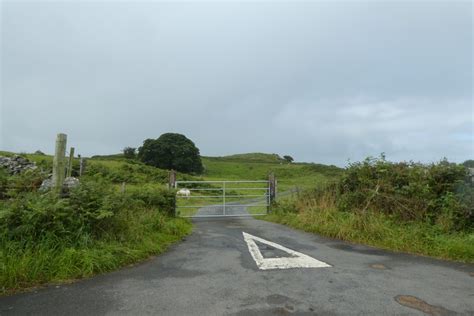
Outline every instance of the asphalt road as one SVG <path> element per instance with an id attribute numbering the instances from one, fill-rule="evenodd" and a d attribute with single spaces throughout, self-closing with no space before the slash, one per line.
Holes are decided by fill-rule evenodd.
<path id="1" fill-rule="evenodd" d="M 210 206 L 202 207 L 197 211 L 196 216 L 207 216 L 224 215 L 224 210 L 223 206 L 219 205 L 212 205 Z M 225 215 L 239 216 L 240 215 L 249 215 L 249 214 L 246 207 L 239 206 L 237 203 L 233 205 L 231 204 L 226 204 L 225 213 Z"/>
<path id="2" fill-rule="evenodd" d="M 139 265 L 67 285 L 51 286 L 28 293 L 0 298 L 0 315 L 6 315 L 266 315 L 474 315 L 474 265 L 455 263 L 404 254 L 397 254 L 367 247 L 324 238 L 294 230 L 287 227 L 250 218 L 196 219 L 194 232 L 183 242 L 174 246 L 166 253 Z M 323 268 L 298 268 L 279 270 L 260 270 L 250 254 L 242 232 L 253 235 L 305 254 L 331 265 Z M 258 244 L 264 257 L 284 257 L 285 253 L 264 244 Z"/>
<path id="3" fill-rule="evenodd" d="M 257 206 L 262 207 L 266 206 L 266 202 L 265 198 L 254 198 L 252 199 L 247 199 L 231 202 L 227 202 L 224 211 L 224 207 L 220 204 L 216 204 L 203 207 L 199 209 L 195 215 L 197 217 L 204 216 L 220 216 L 224 215 L 231 216 L 245 216 L 250 215 L 249 211 L 249 207 L 243 206 L 241 204 L 249 205 L 253 205 Z M 280 194 L 280 196 L 291 194 L 291 191 Z"/>

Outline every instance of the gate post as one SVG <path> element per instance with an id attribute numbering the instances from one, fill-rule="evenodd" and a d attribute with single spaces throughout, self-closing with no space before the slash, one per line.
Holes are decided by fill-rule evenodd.
<path id="1" fill-rule="evenodd" d="M 80 159 L 80 165 L 79 172 L 79 176 L 81 176 L 85 173 L 86 163 L 86 162 L 85 158 L 81 157 L 81 155 L 78 155 Z"/>
<path id="2" fill-rule="evenodd" d="M 66 152 L 67 135 L 61 133 L 57 135 L 55 149 L 55 155 L 53 159 L 53 171 L 52 180 L 54 193 L 60 196 L 61 195 L 65 177 L 66 173 L 65 150 Z"/>
<path id="3" fill-rule="evenodd" d="M 277 183 L 276 178 L 274 174 L 270 172 L 269 177 L 269 204 L 268 208 L 270 212 L 271 211 L 271 207 L 275 202 L 276 201 Z"/>
<path id="4" fill-rule="evenodd" d="M 177 188 L 176 187 L 176 171 L 174 170 L 170 170 L 169 173 L 169 179 L 168 188 L 171 189 Z"/>
<path id="5" fill-rule="evenodd" d="M 171 169 L 168 174 L 169 178 L 168 186 L 168 190 L 176 189 L 176 171 L 172 169 Z M 173 215 L 175 218 L 178 214 L 177 205 L 177 199 L 175 194 L 173 194 L 174 203 L 173 204 Z"/>
<path id="6" fill-rule="evenodd" d="M 70 154 L 69 159 L 67 165 L 66 173 L 66 177 L 70 177 L 72 176 L 72 172 L 74 157 L 74 153 L 75 149 L 76 148 L 72 147 L 70 149 Z"/>

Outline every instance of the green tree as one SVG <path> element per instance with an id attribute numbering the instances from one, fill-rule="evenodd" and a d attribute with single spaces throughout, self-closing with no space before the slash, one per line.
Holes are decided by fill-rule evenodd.
<path id="1" fill-rule="evenodd" d="M 286 162 L 291 163 L 294 161 L 293 157 L 292 157 L 288 155 L 284 155 L 286 156 L 283 156 L 283 160 L 284 158 Z"/>
<path id="2" fill-rule="evenodd" d="M 143 144 L 138 150 L 138 156 L 140 160 L 146 164 L 165 169 L 173 169 L 185 173 L 200 173 L 203 171 L 203 167 L 200 156 L 199 150 L 192 141 L 182 134 L 172 133 L 166 133 L 161 135 L 158 139 L 146 139 Z"/>
<path id="3" fill-rule="evenodd" d="M 474 160 L 470 159 L 471 160 L 465 160 L 467 161 L 463 162 L 463 164 L 465 167 L 474 168 Z"/>
<path id="4" fill-rule="evenodd" d="M 136 157 L 136 148 L 129 147 L 125 147 L 123 150 L 124 157 L 128 159 L 135 159 Z"/>

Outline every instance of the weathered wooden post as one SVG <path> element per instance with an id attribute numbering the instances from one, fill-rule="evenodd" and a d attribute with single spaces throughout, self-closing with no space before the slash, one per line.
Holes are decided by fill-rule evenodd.
<path id="1" fill-rule="evenodd" d="M 85 171 L 86 166 L 86 162 L 85 158 L 84 158 L 80 156 L 79 155 L 80 161 L 79 177 L 80 176 L 82 176 Z"/>
<path id="2" fill-rule="evenodd" d="M 61 133 L 57 135 L 56 142 L 55 151 L 55 155 L 53 159 L 53 172 L 52 179 L 53 189 L 55 193 L 59 195 L 61 192 L 64 181 L 65 175 L 65 155 L 67 140 L 67 135 Z"/>
<path id="3" fill-rule="evenodd" d="M 174 170 L 170 170 L 169 173 L 169 182 L 168 187 L 169 189 L 173 189 L 176 188 L 176 171 Z"/>
<path id="4" fill-rule="evenodd" d="M 70 154 L 68 164 L 67 170 L 66 177 L 71 177 L 72 173 L 73 162 L 74 158 L 74 153 L 75 149 L 76 148 L 72 147 L 70 149 Z"/>

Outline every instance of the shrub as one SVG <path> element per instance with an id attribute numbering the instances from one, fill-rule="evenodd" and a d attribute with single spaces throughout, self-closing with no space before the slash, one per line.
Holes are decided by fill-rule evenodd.
<path id="1" fill-rule="evenodd" d="M 393 163 L 385 160 L 383 155 L 380 159 L 368 158 L 361 162 L 350 164 L 340 182 L 338 186 L 338 200 L 337 205 L 340 210 L 347 211 L 365 212 L 370 209 L 389 214 L 395 215 L 405 220 L 427 220 L 434 223 L 441 217 L 445 220 L 448 218 L 453 222 L 449 225 L 454 229 L 461 229 L 474 226 L 474 215 L 472 203 L 473 191 L 466 179 L 467 171 L 465 167 L 443 160 L 438 163 L 427 165 L 410 162 Z"/>
<path id="2" fill-rule="evenodd" d="M 175 209 L 176 203 L 176 196 L 174 191 L 169 190 L 160 188 L 159 190 L 154 186 L 148 185 L 144 185 L 137 189 L 132 190 L 126 193 L 131 199 L 136 200 L 142 202 L 144 206 L 149 207 L 153 207 L 157 208 L 162 212 L 170 216 L 174 216 Z"/>
<path id="3" fill-rule="evenodd" d="M 128 159 L 135 159 L 136 157 L 136 148 L 129 147 L 125 147 L 123 150 L 123 156 Z"/>
<path id="4" fill-rule="evenodd" d="M 443 160 L 437 163 L 426 165 L 414 163 L 392 163 L 385 160 L 383 156 L 377 159 L 371 158 L 349 165 L 341 178 L 332 183 L 300 193 L 291 199 L 284 199 L 276 204 L 276 210 L 265 218 L 312 232 L 316 232 L 326 236 L 390 249 L 470 262 L 474 260 L 473 234 L 474 230 L 474 189 L 466 175 L 465 167 Z"/>
<path id="5" fill-rule="evenodd" d="M 111 169 L 104 164 L 103 163 L 99 163 L 95 162 L 97 163 L 89 163 L 86 168 L 86 174 L 92 176 L 97 176 L 104 177 L 108 176 L 111 172 Z"/>
<path id="6" fill-rule="evenodd" d="M 0 200 L 14 198 L 22 193 L 36 191 L 40 187 L 42 182 L 42 181 L 48 176 L 38 169 L 31 170 L 27 170 L 19 174 L 11 175 L 6 171 L 4 169 L 0 169 Z"/>
<path id="7" fill-rule="evenodd" d="M 124 194 L 118 192 L 110 185 L 103 181 L 94 181 L 83 181 L 80 186 L 71 191 L 68 198 L 60 199 L 51 193 L 41 194 L 34 192 L 28 192 L 6 201 L 0 205 L 0 234 L 11 240 L 38 240 L 50 235 L 69 240 L 73 242 L 85 236 L 89 236 L 96 239 L 109 235 L 124 234 L 123 229 L 127 226 L 123 221 L 127 219 L 129 209 L 148 208 L 169 215 L 174 214 L 175 194 L 166 190 L 159 190 L 145 187 L 130 193 Z"/>

